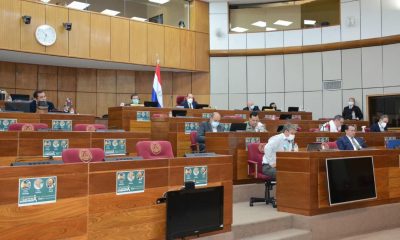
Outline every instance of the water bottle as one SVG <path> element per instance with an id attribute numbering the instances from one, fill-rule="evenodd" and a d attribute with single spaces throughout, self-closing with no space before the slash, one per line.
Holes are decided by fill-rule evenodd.
<path id="1" fill-rule="evenodd" d="M 300 151 L 299 150 L 299 148 L 296 142 L 293 147 L 293 151 L 296 152 Z"/>

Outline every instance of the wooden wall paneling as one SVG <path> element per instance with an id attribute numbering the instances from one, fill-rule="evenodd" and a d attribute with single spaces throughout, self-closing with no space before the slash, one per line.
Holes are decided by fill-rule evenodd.
<path id="1" fill-rule="evenodd" d="M 76 108 L 76 112 L 82 114 L 91 114 L 97 116 L 97 95 L 96 93 L 82 92 L 77 92 L 76 95 L 76 105 L 75 103 Z"/>
<path id="2" fill-rule="evenodd" d="M 140 99 L 140 100 L 143 104 L 144 101 L 151 101 L 151 94 L 147 93 L 149 94 L 138 93 L 138 95 Z"/>
<path id="3" fill-rule="evenodd" d="M 130 62 L 138 64 L 147 64 L 148 62 L 148 53 L 147 51 L 148 47 L 148 25 L 149 24 L 136 21 L 130 21 Z"/>
<path id="4" fill-rule="evenodd" d="M 21 26 L 22 22 L 21 17 L 21 2 L 18 0 L 0 0 L 0 9 L 3 9 L 0 12 L 0 20 L 1 24 L 0 33 L 0 48 L 7 49 L 16 50 L 20 50 L 21 45 Z"/>
<path id="5" fill-rule="evenodd" d="M 117 70 L 117 75 L 116 92 L 119 93 L 127 93 L 131 94 L 135 92 L 135 72 L 133 71 L 131 71 Z"/>
<path id="6" fill-rule="evenodd" d="M 192 73 L 192 93 L 196 95 L 209 95 L 210 93 L 210 74 L 208 73 Z"/>
<path id="7" fill-rule="evenodd" d="M 111 36 L 111 22 L 110 17 L 102 14 L 91 13 L 90 38 L 90 57 L 93 59 L 110 60 Z"/>
<path id="8" fill-rule="evenodd" d="M 196 60 L 195 56 L 196 52 L 195 45 L 195 32 L 183 30 L 182 29 L 180 34 L 181 42 L 181 53 L 180 51 L 181 57 L 181 63 L 180 67 L 184 69 L 188 69 L 192 70 L 195 69 L 195 60 Z"/>
<path id="9" fill-rule="evenodd" d="M 35 32 L 37 27 L 45 23 L 45 5 L 38 3 L 25 1 L 21 1 L 21 14 L 22 16 L 26 15 L 31 16 L 31 24 L 24 24 L 21 19 L 21 50 L 23 51 L 44 53 L 46 48 L 38 43 L 35 37 Z"/>
<path id="10" fill-rule="evenodd" d="M 32 98 L 33 96 L 33 94 L 34 90 L 22 89 L 20 89 L 16 88 L 15 91 L 16 94 L 23 94 L 31 96 L 29 97 Z"/>
<path id="11" fill-rule="evenodd" d="M 3 88 L 15 88 L 16 86 L 16 64 L 14 63 L 4 62 L 0 62 L 0 79 L 1 79 L 0 83 L 0 87 Z"/>
<path id="12" fill-rule="evenodd" d="M 19 89 L 30 89 L 32 90 L 37 89 L 38 83 L 38 67 L 37 65 L 25 64 L 18 63 L 17 65 L 16 63 L 16 88 Z"/>
<path id="13" fill-rule="evenodd" d="M 116 100 L 116 104 L 119 105 L 122 103 L 130 103 L 131 101 L 131 94 L 124 93 L 120 94 L 122 93 L 118 93 L 116 97 L 117 98 Z"/>
<path id="14" fill-rule="evenodd" d="M 195 94 L 194 97 L 197 103 L 202 104 L 210 104 L 210 95 L 203 95 Z"/>
<path id="15" fill-rule="evenodd" d="M 196 70 L 209 72 L 210 67 L 209 56 L 209 49 L 210 51 L 209 43 L 210 45 L 209 39 L 209 35 L 204 33 L 200 33 L 196 32 L 195 51 L 197 52 L 195 53 L 196 59 Z"/>
<path id="16" fill-rule="evenodd" d="M 38 67 L 38 89 L 47 90 L 57 90 L 58 88 L 57 84 L 58 80 L 58 68 L 55 66 L 46 66 L 42 65 Z"/>
<path id="17" fill-rule="evenodd" d="M 96 69 L 77 69 L 76 82 L 77 80 L 77 91 L 80 92 L 96 92 L 97 90 L 97 73 Z"/>
<path id="18" fill-rule="evenodd" d="M 7 91 L 8 94 L 14 94 L 16 90 L 15 88 L 6 88 L 2 87 L 3 90 Z"/>
<path id="19" fill-rule="evenodd" d="M 195 31 L 207 33 L 209 32 L 209 4 L 206 2 L 196 0 L 190 3 L 190 29 Z"/>
<path id="20" fill-rule="evenodd" d="M 157 61 L 157 59 L 159 59 L 160 65 L 163 66 L 165 65 L 164 54 L 165 56 L 165 43 L 164 26 L 160 25 L 152 24 L 148 24 L 148 59 L 147 64 L 152 65 L 156 65 Z"/>
<path id="21" fill-rule="evenodd" d="M 73 92 L 58 91 L 58 105 L 57 105 L 59 110 L 63 110 L 64 105 L 66 100 L 66 98 L 70 98 L 72 102 L 74 110 L 76 107 L 76 93 L 75 91 Z"/>
<path id="22" fill-rule="evenodd" d="M 161 72 L 162 86 L 163 94 L 172 94 L 173 75 L 173 73 L 171 72 Z"/>
<path id="23" fill-rule="evenodd" d="M 77 70 L 76 68 L 60 67 L 58 69 L 58 90 L 61 91 L 76 91 L 77 87 L 76 80 L 76 75 Z"/>
<path id="24" fill-rule="evenodd" d="M 165 27 L 165 64 L 164 64 L 166 67 L 179 68 L 181 63 L 181 58 L 180 47 L 181 45 L 180 40 L 180 33 L 182 30 L 176 28 L 170 27 Z"/>
<path id="25" fill-rule="evenodd" d="M 117 105 L 116 98 L 116 94 L 110 93 L 97 93 L 97 116 L 102 116 L 106 114 L 108 114 L 108 109 L 109 107 L 113 107 Z"/>
<path id="26" fill-rule="evenodd" d="M 135 83 L 136 93 L 151 93 L 152 91 L 153 82 L 154 76 L 154 72 L 150 72 L 138 71 L 135 74 Z"/>
<path id="27" fill-rule="evenodd" d="M 186 95 L 192 91 L 191 80 L 192 82 L 192 77 L 191 73 L 173 73 L 173 94 L 176 95 Z"/>
<path id="28" fill-rule="evenodd" d="M 130 49 L 129 48 L 129 38 L 130 32 L 129 34 L 130 27 L 129 20 L 115 17 L 111 17 L 111 59 L 112 61 L 125 62 L 129 62 Z"/>
<path id="29" fill-rule="evenodd" d="M 117 84 L 116 77 L 116 70 L 98 70 L 97 73 L 97 92 L 112 93 L 116 93 L 116 82 Z"/>
<path id="30" fill-rule="evenodd" d="M 47 99 L 47 100 L 52 102 L 57 109 L 59 104 L 58 97 L 58 92 L 53 90 L 46 90 L 45 92 Z M 33 90 L 32 92 L 31 90 L 30 94 L 33 98 Z M 63 103 L 65 100 L 64 98 L 64 100 Z M 60 110 L 62 110 L 61 108 Z"/>
<path id="31" fill-rule="evenodd" d="M 90 54 L 89 55 L 90 32 L 90 15 L 86 12 L 74 10 L 69 9 L 69 22 L 73 23 L 73 29 L 69 33 L 69 56 L 83 58 L 89 58 Z"/>
<path id="32" fill-rule="evenodd" d="M 51 54 L 66 56 L 68 56 L 68 31 L 63 28 L 63 23 L 68 22 L 68 9 L 58 6 L 46 5 L 46 24 L 50 25 L 55 29 L 57 34 L 57 38 L 56 42 L 52 46 L 46 47 L 46 53 Z"/>

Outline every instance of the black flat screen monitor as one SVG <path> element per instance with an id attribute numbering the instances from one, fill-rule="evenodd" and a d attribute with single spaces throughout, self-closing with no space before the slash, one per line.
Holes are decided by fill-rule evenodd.
<path id="1" fill-rule="evenodd" d="M 26 112 L 30 112 L 30 107 L 31 101 L 14 101 L 10 102 L 5 102 L 5 110 L 8 111 Z"/>
<path id="2" fill-rule="evenodd" d="M 245 123 L 231 123 L 230 127 L 230 131 L 232 132 L 241 131 L 245 131 L 247 126 L 247 124 Z"/>
<path id="3" fill-rule="evenodd" d="M 281 114 L 279 117 L 280 120 L 287 120 L 292 118 L 292 115 L 288 114 Z"/>
<path id="4" fill-rule="evenodd" d="M 335 158 L 330 158 L 326 159 L 326 166 L 329 198 L 330 206 L 335 205 L 361 201 L 377 198 L 376 188 L 375 184 L 374 167 L 373 157 L 367 156 L 366 157 L 362 156 L 363 157 Z"/>
<path id="5" fill-rule="evenodd" d="M 223 213 L 224 205 L 223 203 L 224 189 L 222 185 L 217 187 L 201 188 L 197 189 L 174 191 L 167 192 L 166 202 L 167 204 L 167 222 L 166 239 L 170 240 L 171 239 L 182 238 L 186 237 L 223 229 Z"/>
<path id="6" fill-rule="evenodd" d="M 207 104 L 197 104 L 196 107 L 196 109 L 200 109 L 207 108 L 210 106 Z"/>
<path id="7" fill-rule="evenodd" d="M 30 99 L 30 95 L 20 94 L 10 94 L 11 97 L 13 101 L 29 101 Z"/>
<path id="8" fill-rule="evenodd" d="M 145 101 L 144 104 L 145 107 L 158 107 L 158 102 L 149 101 Z"/>
<path id="9" fill-rule="evenodd" d="M 299 107 L 288 107 L 288 112 L 298 112 L 299 111 Z"/>
<path id="10" fill-rule="evenodd" d="M 186 116 L 187 112 L 186 110 L 172 110 L 172 116 L 175 117 L 182 117 Z"/>

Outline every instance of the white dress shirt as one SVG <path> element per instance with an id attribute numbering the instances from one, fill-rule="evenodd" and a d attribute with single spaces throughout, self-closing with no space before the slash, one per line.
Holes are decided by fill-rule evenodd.
<path id="1" fill-rule="evenodd" d="M 357 147 L 356 145 L 355 147 L 355 145 L 352 141 L 351 137 L 347 136 L 347 137 L 352 145 L 353 145 L 353 150 L 358 150 Z M 359 149 L 362 149 L 362 147 L 360 143 L 358 142 L 356 138 L 353 138 L 354 141 L 357 145 L 358 143 Z"/>
<path id="2" fill-rule="evenodd" d="M 329 132 L 340 132 L 341 130 L 342 129 L 338 129 L 335 124 L 334 121 L 335 120 L 330 120 L 330 121 L 324 124 L 323 125 L 320 129 L 320 131 L 326 131 L 328 130 L 327 126 L 329 125 Z"/>
<path id="3" fill-rule="evenodd" d="M 276 164 L 276 152 L 279 151 L 284 151 L 284 146 L 287 145 L 289 146 L 289 143 L 286 137 L 283 133 L 270 137 L 268 141 L 264 148 L 263 164 L 267 164 L 271 165 Z"/>

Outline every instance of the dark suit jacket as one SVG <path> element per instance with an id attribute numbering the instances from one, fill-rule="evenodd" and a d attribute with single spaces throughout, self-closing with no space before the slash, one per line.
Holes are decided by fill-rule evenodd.
<path id="1" fill-rule="evenodd" d="M 353 106 L 351 110 L 347 105 L 343 110 L 343 111 L 342 115 L 345 120 L 351 120 L 352 118 L 352 114 L 353 110 L 355 112 L 355 116 L 360 120 L 364 119 L 363 118 L 363 114 L 361 110 L 358 106 Z"/>
<path id="2" fill-rule="evenodd" d="M 188 104 L 187 100 L 183 101 L 181 104 L 181 106 L 184 106 L 184 108 L 189 108 L 189 102 Z M 195 101 L 192 102 L 193 109 L 196 109 L 197 106 L 197 102 Z"/>
<path id="3" fill-rule="evenodd" d="M 205 133 L 208 132 L 212 132 L 212 127 L 210 122 L 208 121 L 206 122 L 202 122 L 199 126 L 198 130 L 197 131 L 197 142 L 200 143 L 205 143 Z M 223 132 L 224 130 L 222 126 L 220 124 L 217 128 L 217 132 Z"/>
<path id="4" fill-rule="evenodd" d="M 381 130 L 378 124 L 379 123 L 375 123 L 370 126 L 370 131 L 373 132 L 381 132 Z M 389 130 L 387 128 L 387 125 L 384 129 L 384 131 L 385 131 Z"/>
<path id="5" fill-rule="evenodd" d="M 37 109 L 36 101 L 34 100 L 33 100 L 30 105 L 30 112 L 35 113 Z M 48 107 L 48 111 L 50 112 L 54 110 L 55 108 L 54 104 L 51 102 L 47 101 Z"/>
<path id="6" fill-rule="evenodd" d="M 253 110 L 251 111 L 260 111 L 259 107 L 258 106 L 254 106 Z M 243 107 L 243 110 L 250 111 L 249 107 L 245 107 L 244 109 Z"/>
<path id="7" fill-rule="evenodd" d="M 347 136 L 341 136 L 336 142 L 339 150 L 354 150 L 353 146 L 351 142 Z M 362 148 L 366 148 L 367 146 L 365 142 L 362 138 L 359 138 L 355 137 L 356 141 L 359 143 Z"/>

